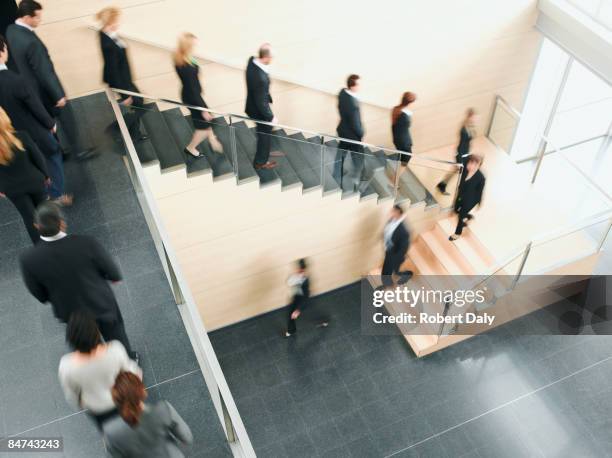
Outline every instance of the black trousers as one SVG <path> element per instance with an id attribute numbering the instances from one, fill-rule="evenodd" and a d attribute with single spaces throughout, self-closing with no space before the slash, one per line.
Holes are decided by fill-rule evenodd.
<path id="1" fill-rule="evenodd" d="M 130 343 L 126 334 L 123 318 L 120 311 L 117 309 L 117 318 L 114 320 L 104 320 L 96 319 L 100 332 L 106 342 L 113 340 L 117 340 L 122 343 L 130 357 L 134 356 Z"/>
<path id="2" fill-rule="evenodd" d="M 82 133 L 82 129 L 78 129 L 77 118 L 72 101 L 68 101 L 64 107 L 56 109 L 56 118 L 58 122 L 58 130 L 61 129 L 65 135 L 69 143 L 71 151 L 72 152 L 80 153 L 88 149 L 89 147 Z"/>
<path id="3" fill-rule="evenodd" d="M 257 147 L 255 156 L 254 161 L 254 165 L 262 165 L 266 163 L 269 159 L 271 138 L 272 126 L 256 123 L 257 143 Z"/>
<path id="4" fill-rule="evenodd" d="M 132 104 L 128 107 L 121 107 L 126 125 L 133 140 L 137 140 L 141 135 L 140 129 L 142 116 L 145 114 L 144 101 L 142 97 L 132 96 Z M 132 92 L 139 92 L 139 90 L 134 84 L 132 86 L 126 89 Z M 121 94 L 119 101 L 121 103 L 130 97 L 129 95 Z"/>
<path id="5" fill-rule="evenodd" d="M 455 232 L 456 235 L 461 235 L 465 224 L 464 219 L 472 217 L 469 213 L 473 208 L 467 208 L 463 206 L 458 202 L 455 207 L 455 211 L 458 217 L 458 221 L 457 226 Z"/>
<path id="6" fill-rule="evenodd" d="M 34 192 L 11 195 L 7 194 L 7 198 L 11 201 L 20 214 L 26 228 L 31 239 L 34 244 L 37 243 L 40 239 L 39 233 L 34 226 L 34 214 L 36 207 L 47 199 L 47 194 L 43 187 L 39 192 Z"/>
<path id="7" fill-rule="evenodd" d="M 386 251 L 381 274 L 382 276 L 382 282 L 383 286 L 391 286 L 393 283 L 392 276 L 394 273 L 398 275 L 403 275 L 404 273 L 399 270 L 405 258 L 404 256 L 398 256 L 387 252 Z"/>
<path id="8" fill-rule="evenodd" d="M 344 169 L 344 163 L 348 152 L 351 152 L 351 157 L 353 164 L 353 175 L 352 177 L 354 185 L 358 185 L 360 181 L 363 181 L 364 165 L 364 156 L 362 153 L 362 147 L 358 144 L 346 142 L 340 142 L 337 151 L 333 169 L 333 177 L 341 186 L 342 184 Z"/>
<path id="9" fill-rule="evenodd" d="M 400 151 L 408 153 L 412 153 L 412 145 L 400 144 L 394 144 L 395 148 Z M 395 159 L 400 161 L 403 165 L 407 165 L 410 160 L 412 156 L 408 155 L 398 154 L 396 158 Z"/>

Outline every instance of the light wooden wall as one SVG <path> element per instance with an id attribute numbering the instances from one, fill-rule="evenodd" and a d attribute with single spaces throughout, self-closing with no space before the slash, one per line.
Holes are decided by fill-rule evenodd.
<path id="1" fill-rule="evenodd" d="M 214 109 L 243 113 L 245 92 L 243 68 L 260 43 L 268 41 L 274 45 L 273 84 L 274 108 L 280 122 L 305 129 L 334 134 L 337 122 L 336 95 L 348 74 L 354 72 L 362 75 L 363 118 L 368 142 L 391 147 L 389 111 L 404 90 L 416 91 L 419 98 L 414 107 L 413 135 L 417 152 L 455 143 L 459 123 L 467 106 L 475 106 L 482 114 L 482 128 L 486 123 L 494 94 L 500 94 L 520 109 L 541 38 L 533 27 L 536 16 L 535 0 L 486 0 L 378 1 L 326 2 L 322 0 L 306 2 L 285 2 L 280 0 L 217 2 L 198 0 L 87 0 L 45 0 L 45 23 L 38 31 L 47 44 L 68 92 L 75 96 L 100 88 L 101 64 L 95 32 L 87 28 L 93 24 L 93 14 L 101 7 L 112 3 L 124 8 L 122 34 L 138 41 L 131 44 L 131 54 L 137 84 L 143 92 L 178 99 L 178 85 L 168 53 L 160 48 L 173 49 L 177 34 L 188 29 L 200 37 L 199 56 L 217 63 L 204 66 L 202 73 L 207 102 Z"/>

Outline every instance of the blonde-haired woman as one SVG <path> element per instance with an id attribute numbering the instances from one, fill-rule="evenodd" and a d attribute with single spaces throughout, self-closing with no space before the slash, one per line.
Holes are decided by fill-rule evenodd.
<path id="1" fill-rule="evenodd" d="M 48 198 L 46 188 L 50 183 L 45 160 L 37 146 L 25 132 L 15 132 L 9 117 L 4 110 L 0 107 L 0 197 L 4 197 L 10 200 L 20 214 L 22 218 L 32 242 L 36 243 L 39 239 L 39 235 L 34 225 L 34 213 L 37 206 Z"/>
<path id="2" fill-rule="evenodd" d="M 118 36 L 121 14 L 121 10 L 116 7 L 106 7 L 98 12 L 95 17 L 101 27 L 99 34 L 102 53 L 104 62 L 103 75 L 103 81 L 113 88 L 138 93 L 138 89 L 133 82 L 127 52 L 127 44 Z M 140 132 L 140 119 L 143 114 L 143 98 L 120 93 L 119 103 L 125 106 L 130 106 L 135 109 L 125 114 L 125 120 L 133 139 L 139 141 L 147 138 Z"/>
<path id="3" fill-rule="evenodd" d="M 192 33 L 184 33 L 179 36 L 178 45 L 174 55 L 174 61 L 177 74 L 181 81 L 182 85 L 181 95 L 183 103 L 193 106 L 209 108 L 202 97 L 202 88 L 199 79 L 199 66 L 192 53 L 198 39 Z M 184 152 L 189 155 L 197 158 L 205 156 L 197 150 L 197 146 L 203 141 L 208 139 L 213 150 L 219 153 L 223 151 L 222 146 L 216 137 L 210 123 L 213 117 L 209 112 L 195 109 L 190 109 L 191 116 L 195 130 L 191 141 L 186 147 Z"/>

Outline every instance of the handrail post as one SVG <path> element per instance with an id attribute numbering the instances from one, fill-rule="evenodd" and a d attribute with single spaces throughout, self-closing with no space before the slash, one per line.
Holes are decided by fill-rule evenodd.
<path id="1" fill-rule="evenodd" d="M 394 201 L 397 201 L 399 192 L 399 182 L 401 174 L 400 169 L 401 171 L 401 153 L 397 153 L 397 160 L 395 161 L 395 165 L 396 171 L 395 169 L 394 184 Z"/>
<path id="2" fill-rule="evenodd" d="M 497 109 L 497 107 L 499 103 L 499 96 L 500 95 L 496 94 L 494 99 L 493 106 L 489 119 L 485 135 L 486 138 L 489 138 L 493 122 L 495 117 L 495 113 Z"/>
<path id="3" fill-rule="evenodd" d="M 320 159 L 320 181 L 322 193 L 323 196 L 325 193 L 325 175 L 324 171 L 325 167 L 325 138 L 322 134 L 321 136 Z"/>
<path id="4" fill-rule="evenodd" d="M 459 164 L 458 171 L 457 183 L 456 185 L 454 197 L 452 205 L 454 208 L 454 205 L 458 197 L 459 189 L 459 188 L 461 184 L 461 179 L 463 174 L 463 170 L 464 168 L 463 164 Z"/>
<path id="5" fill-rule="evenodd" d="M 606 240 L 612 228 L 612 218 L 610 218 L 607 229 L 604 233 L 599 243 L 598 247 L 597 252 L 601 251 Z"/>
<path id="6" fill-rule="evenodd" d="M 235 128 L 233 125 L 233 120 L 231 115 L 229 115 L 229 120 L 230 148 L 230 152 L 232 156 L 233 170 L 236 178 L 236 182 L 239 183 L 239 174 L 237 154 L 237 144 L 236 139 Z"/>
<path id="7" fill-rule="evenodd" d="M 235 443 L 237 439 L 233 424 L 223 397 L 219 390 L 219 395 L 221 403 L 224 420 L 225 425 L 225 429 L 227 438 L 229 443 Z"/>
<path id="8" fill-rule="evenodd" d="M 508 291 L 508 292 L 514 290 L 521 276 L 527 261 L 532 246 L 532 242 L 530 241 L 527 245 L 520 263 L 519 268 Z"/>

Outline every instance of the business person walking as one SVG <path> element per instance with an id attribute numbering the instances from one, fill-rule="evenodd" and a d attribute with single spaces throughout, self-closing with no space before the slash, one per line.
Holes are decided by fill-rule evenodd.
<path id="1" fill-rule="evenodd" d="M 17 12 L 18 19 L 7 28 L 6 37 L 9 44 L 10 52 L 9 68 L 18 73 L 22 79 L 39 97 L 48 113 L 59 121 L 59 126 L 65 133 L 76 157 L 80 159 L 87 159 L 93 155 L 93 151 L 85 146 L 85 142 L 80 133 L 76 128 L 76 118 L 56 72 L 46 47 L 34 31 L 42 22 L 42 5 L 34 0 L 22 0 L 19 4 Z"/>
<path id="2" fill-rule="evenodd" d="M 103 81 L 112 88 L 139 93 L 138 89 L 133 82 L 127 51 L 127 44 L 117 35 L 120 24 L 121 10 L 116 7 L 106 7 L 98 12 L 95 17 L 101 26 L 99 33 L 100 45 L 104 63 L 103 72 Z M 144 114 L 142 97 L 120 94 L 119 103 L 125 107 L 124 118 L 133 141 L 144 141 L 147 137 L 141 133 L 141 118 Z M 116 127 L 116 122 L 111 125 Z"/>
<path id="3" fill-rule="evenodd" d="M 477 205 L 481 205 L 485 182 L 485 177 L 479 169 L 482 163 L 483 158 L 475 153 L 468 156 L 466 165 L 462 175 L 454 210 L 458 217 L 458 221 L 455 233 L 450 236 L 448 240 L 453 241 L 460 237 L 464 226 L 474 217 L 470 213 L 473 208 Z"/>
<path id="4" fill-rule="evenodd" d="M 44 108 L 37 94 L 29 89 L 23 82 L 19 75 L 6 67 L 6 63 L 9 57 L 8 46 L 4 38 L 0 36 L 0 105 L 6 112 L 15 130 L 21 132 L 27 132 L 38 148 L 43 154 L 50 179 L 48 182 L 51 198 L 61 205 L 71 205 L 72 197 L 66 194 L 64 186 L 64 172 L 61 148 L 53 133 L 55 129 L 55 121 Z"/>
<path id="5" fill-rule="evenodd" d="M 473 108 L 468 108 L 465 115 L 459 134 L 459 142 L 456 151 L 456 163 L 464 166 L 464 171 L 471 149 L 471 142 L 476 133 L 476 127 L 478 116 L 476 110 Z M 442 181 L 437 184 L 437 188 L 443 195 L 451 195 L 447 191 L 447 184 L 450 179 L 456 172 L 451 172 L 446 175 Z"/>
<path id="6" fill-rule="evenodd" d="M 21 254 L 20 261 L 22 274 L 26 287 L 34 297 L 43 303 L 50 302 L 56 318 L 65 323 L 69 320 L 72 313 L 78 310 L 86 310 L 93 314 L 103 336 L 106 341 L 117 340 L 121 342 L 132 358 L 138 361 L 138 355 L 132 351 L 125 329 L 122 315 L 109 282 L 119 282 L 122 277 L 117 265 L 103 247 L 92 237 L 80 235 L 69 235 L 65 232 L 67 227 L 60 208 L 53 203 L 45 202 L 38 207 L 35 214 L 35 224 L 40 235 L 41 242 Z"/>
<path id="7" fill-rule="evenodd" d="M 361 141 L 364 135 L 364 130 L 362 126 L 359 101 L 357 97 L 357 93 L 360 87 L 360 76 L 353 74 L 347 78 L 347 86 L 339 92 L 338 99 L 338 106 L 340 117 L 340 121 L 337 127 L 337 133 L 339 137 L 345 138 L 351 140 Z M 364 161 L 361 145 L 348 142 L 340 141 L 335 159 L 333 175 L 335 180 L 343 187 L 344 163 L 347 154 L 350 150 L 353 169 L 352 183 L 354 192 L 358 192 L 360 182 L 363 181 Z"/>
<path id="8" fill-rule="evenodd" d="M 255 120 L 276 123 L 277 119 L 274 115 L 271 108 L 272 100 L 270 93 L 270 79 L 268 74 L 270 65 L 272 60 L 272 52 L 270 44 L 264 44 L 259 48 L 258 57 L 250 57 L 248 61 L 246 72 L 247 96 L 245 111 L 248 116 Z M 272 126 L 256 123 L 257 143 L 257 148 L 254 163 L 255 169 L 271 169 L 277 166 L 276 161 L 269 160 Z"/>
<path id="9" fill-rule="evenodd" d="M 38 243 L 39 235 L 34 225 L 34 214 L 36 207 L 47 199 L 46 185 L 49 181 L 45 160 L 38 148 L 26 132 L 16 133 L 5 111 L 0 107 L 0 197 L 4 197 L 10 200 L 20 214 L 30 237 L 33 243 Z"/>
<path id="10" fill-rule="evenodd" d="M 400 268 L 404 261 L 410 245 L 410 234 L 404 223 L 404 213 L 402 208 L 398 204 L 392 207 L 390 218 L 385 226 L 383 235 L 385 250 L 385 255 L 382 270 L 382 288 L 393 285 L 393 273 L 399 276 L 398 284 L 404 284 L 413 276 L 413 271 L 400 271 Z"/>
<path id="11" fill-rule="evenodd" d="M 416 100 L 416 95 L 412 92 L 405 92 L 402 97 L 400 104 L 394 107 L 392 111 L 392 133 L 394 145 L 397 150 L 410 154 L 400 155 L 400 161 L 403 166 L 407 165 L 411 158 L 413 144 L 410 129 L 412 122 L 413 113 L 410 109 L 410 105 Z"/>
<path id="12" fill-rule="evenodd" d="M 196 44 L 197 40 L 196 36 L 190 33 L 182 33 L 179 38 L 177 48 L 174 54 L 174 58 L 175 68 L 182 85 L 181 96 L 183 103 L 193 106 L 208 108 L 202 96 L 202 89 L 199 77 L 199 64 L 193 56 L 193 50 Z M 189 108 L 195 131 L 190 142 L 184 150 L 184 153 L 197 158 L 205 156 L 197 150 L 197 146 L 203 141 L 208 139 L 211 147 L 215 152 L 222 153 L 223 148 L 213 131 L 210 121 L 214 118 L 209 112 Z"/>
<path id="13" fill-rule="evenodd" d="M 180 447 L 191 444 L 193 440 L 193 435 L 189 427 L 170 403 L 162 400 L 146 404 L 147 394 L 144 384 L 139 377 L 129 372 L 122 372 L 117 375 L 111 394 L 120 415 L 107 421 L 103 425 L 103 431 L 108 452 L 112 457 L 121 458 L 182 458 L 184 455 Z"/>

